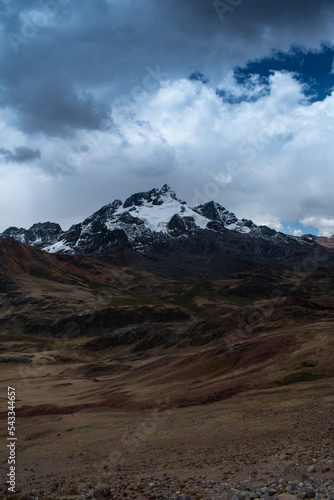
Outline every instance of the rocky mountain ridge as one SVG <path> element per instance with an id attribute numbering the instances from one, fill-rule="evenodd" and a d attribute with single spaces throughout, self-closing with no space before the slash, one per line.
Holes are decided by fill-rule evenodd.
<path id="1" fill-rule="evenodd" d="M 174 191 L 165 184 L 162 188 L 134 194 L 123 202 L 117 199 L 113 202 L 103 207 L 80 223 L 74 225 L 64 232 L 58 224 L 50 222 L 35 224 L 28 230 L 12 227 L 0 234 L 0 238 L 10 238 L 52 253 L 64 253 L 105 259 L 113 255 L 126 254 L 126 258 L 140 263 L 138 267 L 152 269 L 153 263 L 163 261 L 167 268 L 176 268 L 180 262 L 190 269 L 194 266 L 198 268 L 203 267 L 203 260 L 213 259 L 219 275 L 226 275 L 226 271 L 232 260 L 237 268 L 241 262 L 267 262 L 285 265 L 299 262 L 320 248 L 329 257 L 333 251 L 319 247 L 314 236 L 306 235 L 299 237 L 287 235 L 265 226 L 258 226 L 248 219 L 238 219 L 235 215 L 217 202 L 211 201 L 193 208 L 189 207 L 187 203 L 178 199 Z M 143 263 L 143 259 L 149 259 L 151 264 Z"/>

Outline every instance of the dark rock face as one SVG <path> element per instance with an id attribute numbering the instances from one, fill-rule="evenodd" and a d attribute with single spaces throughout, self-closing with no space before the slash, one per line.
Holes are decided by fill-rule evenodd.
<path id="1" fill-rule="evenodd" d="M 124 203 L 123 208 L 127 208 L 135 206 L 142 206 L 146 203 L 151 203 L 154 205 L 163 205 L 163 199 L 161 198 L 169 192 L 172 198 L 176 199 L 176 196 L 174 192 L 170 190 L 169 186 L 165 184 L 161 190 L 155 189 L 149 190 L 151 191 L 145 192 L 137 193 L 129 197 Z"/>
<path id="2" fill-rule="evenodd" d="M 176 214 L 171 218 L 171 219 L 167 225 L 167 229 L 169 230 L 171 235 L 176 236 L 183 234 L 187 232 L 187 226 L 184 220 L 180 215 Z"/>
<path id="3" fill-rule="evenodd" d="M 214 231 L 219 232 L 221 232 L 225 230 L 225 226 L 221 222 L 215 221 L 209 221 L 207 225 L 207 228 Z"/>
<path id="4" fill-rule="evenodd" d="M 44 223 L 37 223 L 32 226 L 27 230 L 21 228 L 11 227 L 4 231 L 0 236 L 0 237 L 5 238 L 11 238 L 26 244 L 34 246 L 38 248 L 42 248 L 48 245 L 54 244 L 58 241 L 61 236 L 63 232 L 59 224 L 48 222 Z"/>
<path id="5" fill-rule="evenodd" d="M 218 203 L 212 201 L 192 208 L 177 198 L 175 194 L 166 184 L 161 189 L 154 189 L 132 195 L 123 203 L 119 199 L 103 207 L 81 223 L 73 225 L 68 231 L 63 231 L 58 224 L 52 223 L 35 224 L 28 230 L 20 228 L 8 228 L 0 237 L 13 239 L 54 253 L 58 252 L 92 257 L 104 260 L 119 255 L 119 262 L 129 259 L 139 268 L 164 273 L 168 276 L 207 276 L 220 278 L 228 276 L 231 272 L 244 264 L 261 263 L 281 266 L 302 264 L 309 258 L 317 266 L 332 260 L 333 251 L 317 244 L 316 238 L 311 235 L 296 237 L 286 235 L 265 226 L 257 226 L 249 219 L 238 220 L 236 216 Z"/>
<path id="6" fill-rule="evenodd" d="M 120 200 L 116 199 L 114 202 L 107 205 L 103 207 L 99 210 L 87 218 L 83 221 L 83 225 L 89 224 L 89 223 L 95 221 L 93 220 L 97 220 L 103 223 L 104 223 L 110 219 L 120 206 L 122 206 L 122 202 Z"/>
<path id="7" fill-rule="evenodd" d="M 202 214 L 205 217 L 213 221 L 233 223 L 237 222 L 238 220 L 235 215 L 227 210 L 219 204 L 212 201 L 205 204 L 197 206 L 195 210 Z"/>
<path id="8" fill-rule="evenodd" d="M 202 215 L 210 220 L 221 224 L 225 227 L 235 224 L 241 228 L 246 227 L 251 229 L 257 227 L 251 220 L 243 219 L 240 222 L 237 218 L 234 213 L 230 212 L 224 207 L 213 201 L 207 203 L 196 207 L 195 210 Z"/>
<path id="9" fill-rule="evenodd" d="M 90 223 L 90 231 L 84 231 L 82 225 L 72 226 L 68 232 L 63 234 L 63 243 L 71 249 L 71 247 L 77 247 L 75 252 L 79 255 L 92 255 L 100 253 L 106 253 L 121 250 L 130 246 L 125 231 L 118 228 L 110 232 L 103 223 L 99 221 L 94 221 Z M 70 251 L 67 253 L 74 253 Z"/>
<path id="10" fill-rule="evenodd" d="M 130 213 L 124 213 L 126 214 L 122 214 L 119 218 L 120 221 L 126 223 L 126 224 L 130 224 L 143 225 L 144 223 L 145 222 L 141 219 L 137 217 L 133 217 Z"/>

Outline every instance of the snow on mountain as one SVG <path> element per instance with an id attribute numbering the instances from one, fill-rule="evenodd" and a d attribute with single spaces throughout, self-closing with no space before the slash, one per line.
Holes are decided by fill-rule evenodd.
<path id="1" fill-rule="evenodd" d="M 235 215 L 217 203 L 212 202 L 193 208 L 189 207 L 187 203 L 177 198 L 175 192 L 166 184 L 160 189 L 153 189 L 149 191 L 137 193 L 131 196 L 123 203 L 119 199 L 105 206 L 86 219 L 80 224 L 72 226 L 68 231 L 62 234 L 59 244 L 45 246 L 44 250 L 52 252 L 76 252 L 78 248 L 84 252 L 91 251 L 93 247 L 96 253 L 104 253 L 122 245 L 130 246 L 137 251 L 143 251 L 155 241 L 162 245 L 167 236 L 173 238 L 183 236 L 199 229 L 208 229 L 221 231 L 225 228 L 242 233 L 248 233 L 252 228 L 256 228 L 252 221 L 238 220 Z"/>
<path id="2" fill-rule="evenodd" d="M 173 216 L 177 214 L 181 217 L 192 217 L 196 226 L 204 229 L 209 221 L 208 219 L 188 207 L 186 203 L 179 200 L 174 196 L 174 192 L 167 189 L 166 185 L 161 191 L 155 190 L 157 195 L 155 198 L 150 198 L 142 203 L 134 202 L 129 207 L 129 203 L 125 202 L 116 210 L 111 219 L 106 222 L 107 227 L 111 230 L 116 226 L 123 228 L 125 224 L 131 223 L 131 218 L 127 219 L 128 214 L 129 215 L 142 221 L 146 229 L 155 232 L 168 232 L 168 225 Z"/>
<path id="3" fill-rule="evenodd" d="M 291 237 L 264 226 L 256 226 L 251 220 L 243 219 L 239 220 L 236 216 L 218 203 L 211 201 L 193 208 L 189 207 L 187 203 L 178 199 L 169 186 L 165 185 L 161 188 L 134 194 L 124 201 L 117 200 L 103 207 L 80 223 L 73 225 L 68 231 L 63 231 L 59 225 L 54 223 L 45 223 L 35 224 L 28 230 L 10 227 L 0 237 L 14 239 L 53 253 L 68 253 L 89 256 L 109 255 L 121 250 L 130 249 L 154 259 L 158 255 L 179 255 L 189 253 L 194 256 L 198 251 L 203 255 L 209 255 L 221 252 L 243 256 L 247 254 L 249 259 L 258 258 L 273 258 L 279 261 L 285 254 L 289 258 L 297 253 L 302 246 L 311 246 L 315 244 L 313 239 L 308 240 L 303 237 Z"/>
<path id="4" fill-rule="evenodd" d="M 44 247 L 43 250 L 52 253 L 72 253 L 72 248 L 68 245 L 65 244 L 63 240 L 60 241 L 55 243 Z"/>

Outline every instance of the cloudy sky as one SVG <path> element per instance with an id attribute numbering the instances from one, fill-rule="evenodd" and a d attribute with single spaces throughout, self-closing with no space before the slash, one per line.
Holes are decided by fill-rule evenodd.
<path id="1" fill-rule="evenodd" d="M 168 184 L 192 206 L 214 199 L 236 214 L 289 233 L 311 232 L 327 235 L 334 234 L 334 204 L 332 190 L 334 183 L 334 4 L 331 0 L 26 0 L 0 0 L 0 232 L 10 226 L 28 227 L 34 223 L 47 220 L 59 222 L 64 230 L 116 198 L 124 199 L 132 193 Z"/>

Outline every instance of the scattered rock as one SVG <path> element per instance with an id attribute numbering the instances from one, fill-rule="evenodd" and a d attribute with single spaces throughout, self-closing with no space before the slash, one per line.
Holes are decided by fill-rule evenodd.
<path id="1" fill-rule="evenodd" d="M 102 498 L 112 498 L 113 496 L 113 495 L 110 490 L 110 486 L 111 485 L 106 484 L 102 485 L 94 491 L 93 496 L 99 499 Z"/>
<path id="2" fill-rule="evenodd" d="M 293 500 L 334 499 L 334 478 L 319 479 L 311 477 L 307 474 L 303 474 L 301 480 L 272 479 L 267 481 L 259 478 L 253 480 L 249 479 L 233 484 L 217 480 L 209 481 L 206 476 L 201 476 L 196 479 L 192 477 L 187 479 L 175 476 L 151 477 L 132 478 L 129 474 L 123 472 L 122 476 L 112 478 L 112 488 L 107 484 L 99 483 L 97 478 L 94 482 L 100 485 L 94 488 L 91 482 L 81 483 L 77 489 L 76 500 L 93 500 L 114 499 L 133 500 L 137 498 L 148 498 L 152 500 L 192 500 L 196 499 L 209 500 L 227 499 L 232 500 Z M 52 483 L 51 480 L 48 494 L 42 491 L 38 491 L 38 499 L 43 500 L 44 498 L 70 500 L 74 498 L 68 491 L 74 491 L 74 482 L 64 485 L 61 481 Z M 37 492 L 28 498 L 31 500 L 37 500 Z M 70 496 L 60 496 L 63 492 Z"/>
<path id="3" fill-rule="evenodd" d="M 304 498 L 315 498 L 316 493 L 314 489 L 311 487 L 307 487 L 304 492 Z"/>
<path id="4" fill-rule="evenodd" d="M 241 491 L 238 493 L 239 499 L 240 500 L 246 500 L 249 496 L 250 492 L 248 491 Z"/>

